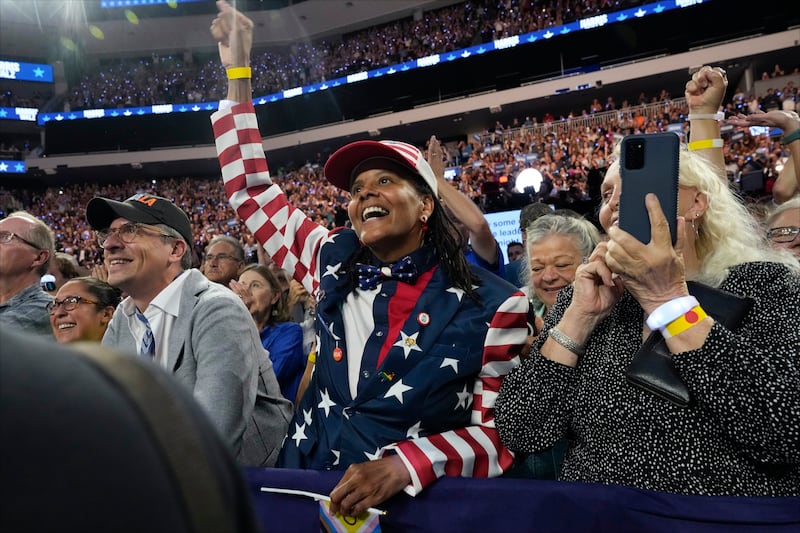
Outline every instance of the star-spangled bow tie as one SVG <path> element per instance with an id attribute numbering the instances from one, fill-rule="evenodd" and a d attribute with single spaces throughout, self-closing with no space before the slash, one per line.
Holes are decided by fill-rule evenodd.
<path id="1" fill-rule="evenodd" d="M 378 267 L 360 263 L 356 264 L 356 270 L 358 277 L 359 288 L 363 290 L 371 290 L 376 288 L 379 283 L 386 279 L 395 279 L 409 283 L 413 281 L 418 275 L 416 266 L 412 262 L 411 258 L 407 256 L 390 266 Z"/>

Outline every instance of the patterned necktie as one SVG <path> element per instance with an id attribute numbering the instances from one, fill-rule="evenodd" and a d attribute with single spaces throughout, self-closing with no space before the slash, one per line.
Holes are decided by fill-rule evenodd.
<path id="1" fill-rule="evenodd" d="M 407 256 L 390 266 L 377 267 L 360 263 L 356 264 L 356 270 L 358 277 L 359 288 L 363 290 L 370 290 L 375 289 L 380 282 L 385 279 L 395 279 L 409 283 L 416 279 L 418 275 L 416 267 L 409 256 Z"/>
<path id="2" fill-rule="evenodd" d="M 137 310 L 135 314 L 138 320 L 143 323 L 146 328 L 144 335 L 143 335 L 139 351 L 140 355 L 153 358 L 155 353 L 155 345 L 153 333 L 148 320 L 144 315 Z"/>

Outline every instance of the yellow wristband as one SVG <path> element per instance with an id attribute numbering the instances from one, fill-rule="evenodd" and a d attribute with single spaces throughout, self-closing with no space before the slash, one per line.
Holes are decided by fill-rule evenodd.
<path id="1" fill-rule="evenodd" d="M 227 68 L 227 76 L 229 80 L 240 79 L 250 79 L 252 76 L 252 71 L 251 67 L 236 67 L 232 68 Z"/>
<path id="2" fill-rule="evenodd" d="M 713 139 L 709 139 L 694 141 L 688 143 L 688 149 L 691 151 L 714 148 L 723 148 L 723 140 L 720 138 L 715 138 Z"/>
<path id="3" fill-rule="evenodd" d="M 693 308 L 665 326 L 660 330 L 664 338 L 667 339 L 677 335 L 693 327 L 698 324 L 708 316 L 702 308 L 698 305 Z"/>
<path id="4" fill-rule="evenodd" d="M 308 361 L 315 364 L 316 362 L 316 352 L 313 351 L 309 353 L 308 357 Z"/>

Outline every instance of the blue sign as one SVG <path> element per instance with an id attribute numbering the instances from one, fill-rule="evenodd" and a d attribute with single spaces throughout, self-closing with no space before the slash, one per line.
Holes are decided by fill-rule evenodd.
<path id="1" fill-rule="evenodd" d="M 161 5 L 165 5 L 169 3 L 177 4 L 203 1 L 201 0 L 101 0 L 100 4 L 101 8 L 128 8 L 140 6 Z"/>
<path id="2" fill-rule="evenodd" d="M 424 68 L 488 53 L 555 38 L 579 31 L 586 30 L 662 13 L 667 11 L 689 7 L 698 4 L 710 2 L 712 0 L 672 0 L 639 6 L 611 13 L 602 14 L 548 29 L 505 38 L 459 50 L 432 55 L 395 65 L 357 73 L 315 84 L 287 89 L 279 92 L 254 98 L 253 105 L 261 105 L 371 79 L 394 75 L 419 68 Z M 215 110 L 219 102 L 196 104 L 167 104 L 173 108 L 169 111 L 163 110 L 164 106 L 151 106 L 123 109 L 105 109 L 73 112 L 69 113 L 47 113 L 39 114 L 37 121 L 41 126 L 52 120 L 60 121 L 90 118 L 135 116 L 147 114 Z M 135 0 L 104 0 L 105 7 L 129 7 L 133 5 L 148 5 L 152 3 L 166 3 L 166 0 L 138 0 L 139 4 L 134 4 Z M 571 71 L 576 74 L 596 71 L 598 66 L 587 66 Z"/>
<path id="3" fill-rule="evenodd" d="M 53 76 L 53 69 L 51 65 L 43 64 L 29 63 L 0 59 L 0 78 L 14 80 L 52 83 L 54 81 Z"/>
<path id="4" fill-rule="evenodd" d="M 15 108 L 4 107 L 0 107 L 0 119 L 8 120 L 31 121 L 36 121 L 38 109 L 34 108 L 23 108 L 19 107 Z"/>
<path id="5" fill-rule="evenodd" d="M 4 160 L 0 159 L 0 174 L 7 174 L 11 173 L 16 174 L 24 174 L 26 171 L 26 166 L 23 161 L 15 160 Z"/>
<path id="6" fill-rule="evenodd" d="M 457 177 L 461 174 L 461 167 L 447 167 L 444 172 L 444 178 L 447 180 L 451 180 Z"/>

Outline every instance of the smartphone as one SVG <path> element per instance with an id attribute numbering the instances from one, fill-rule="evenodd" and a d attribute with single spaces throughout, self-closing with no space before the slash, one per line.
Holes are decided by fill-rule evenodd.
<path id="1" fill-rule="evenodd" d="M 678 180 L 680 139 L 676 134 L 670 132 L 653 134 L 630 135 L 623 138 L 621 148 L 620 170 L 622 185 L 620 197 L 619 227 L 646 244 L 651 241 L 651 230 L 649 217 L 645 202 L 645 196 L 649 193 L 654 193 L 658 198 L 669 225 L 673 246 L 676 242 L 677 228 Z"/>

